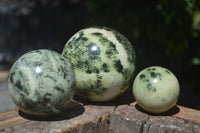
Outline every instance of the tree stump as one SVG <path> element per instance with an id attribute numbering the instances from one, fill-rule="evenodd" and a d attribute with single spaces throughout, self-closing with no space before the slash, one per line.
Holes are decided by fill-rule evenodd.
<path id="1" fill-rule="evenodd" d="M 39 132 L 46 133 L 104 133 L 160 133 L 165 132 L 169 133 L 173 132 L 178 133 L 200 133 L 200 111 L 180 106 L 176 106 L 169 111 L 163 114 L 156 115 L 147 113 L 138 106 L 135 102 L 128 104 L 123 104 L 119 105 L 115 104 L 116 101 L 108 103 L 92 103 L 82 102 L 73 101 L 70 105 L 68 109 L 64 110 L 59 116 L 44 118 L 38 118 L 30 116 L 24 113 L 17 109 L 1 113 L 0 116 L 0 133 L 7 133 L 11 132 L 22 133 L 34 132 L 41 133 Z"/>

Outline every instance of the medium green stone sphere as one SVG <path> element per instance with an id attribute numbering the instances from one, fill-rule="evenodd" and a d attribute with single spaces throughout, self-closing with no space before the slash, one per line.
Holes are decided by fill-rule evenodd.
<path id="1" fill-rule="evenodd" d="M 10 95 L 14 102 L 19 108 L 21 110 L 26 113 L 30 115 L 41 116 L 46 116 L 58 114 L 62 109 L 66 107 L 68 103 L 72 100 L 73 94 L 73 90 L 75 83 L 75 79 L 73 70 L 70 64 L 62 55 L 56 52 L 48 50 L 35 50 L 25 54 L 18 59 L 13 65 L 10 71 L 8 82 Z"/>
<path id="2" fill-rule="evenodd" d="M 145 69 L 140 72 L 136 77 L 134 81 L 133 88 L 133 94 L 139 106 L 143 108 L 145 110 L 151 113 L 162 113 L 169 110 L 170 109 L 174 106 L 175 106 L 179 96 L 180 90 L 179 84 L 177 79 L 173 73 L 167 69 L 162 67 L 157 66 L 153 66 Z"/>
<path id="3" fill-rule="evenodd" d="M 67 59 L 71 63 L 75 73 L 76 81 L 76 87 L 75 92 L 82 97 L 88 99 L 92 101 L 107 101 L 115 98 L 123 93 L 127 89 L 132 78 L 135 70 L 135 52 L 132 45 L 128 40 L 128 39 L 121 34 L 115 30 L 109 28 L 103 27 L 94 27 L 81 30 L 71 37 L 65 46 L 62 53 Z"/>

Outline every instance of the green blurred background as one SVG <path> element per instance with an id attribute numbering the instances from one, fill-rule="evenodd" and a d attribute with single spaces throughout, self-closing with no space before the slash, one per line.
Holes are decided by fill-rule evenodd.
<path id="1" fill-rule="evenodd" d="M 2 0 L 0 3 L 0 69 L 9 69 L 12 64 L 18 57 L 27 52 L 32 50 L 41 48 L 50 49 L 61 52 L 67 40 L 80 29 L 92 26 L 106 26 L 115 29 L 126 36 L 132 43 L 137 55 L 137 73 L 141 70 L 148 66 L 157 65 L 165 67 L 171 70 L 177 77 L 181 86 L 181 94 L 178 103 L 185 106 L 200 109 L 200 88 L 198 83 L 200 83 L 200 0 L 177 0 L 173 1 L 165 0 L 146 1 L 142 0 L 138 1 L 132 0 L 101 0 L 96 1 L 92 0 L 26 0 Z"/>

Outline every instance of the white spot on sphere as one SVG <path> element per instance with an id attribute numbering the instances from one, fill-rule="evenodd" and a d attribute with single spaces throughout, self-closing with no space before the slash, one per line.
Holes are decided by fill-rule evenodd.
<path id="1" fill-rule="evenodd" d="M 63 109 L 67 107 L 73 96 L 73 89 L 75 81 L 74 72 L 71 66 L 63 56 L 56 52 L 49 50 L 45 50 L 37 50 L 29 52 L 25 54 L 16 61 L 11 68 L 10 73 L 8 80 L 9 91 L 10 95 L 14 102 L 18 106 L 20 110 L 30 115 L 41 116 L 39 117 L 54 115 L 60 113 Z"/>
<path id="2" fill-rule="evenodd" d="M 174 74 L 171 73 L 168 69 L 157 66 L 153 66 L 145 69 L 140 72 L 136 77 L 134 81 L 133 88 L 133 94 L 139 106 L 143 108 L 145 110 L 152 113 L 162 113 L 169 110 L 170 109 L 174 106 L 176 105 L 180 91 L 180 87 L 177 79 Z M 141 75 L 145 75 L 144 78 L 141 78 Z"/>
<path id="3" fill-rule="evenodd" d="M 37 73 L 41 73 L 42 72 L 41 67 L 37 66 L 39 67 L 36 67 L 35 72 Z"/>
<path id="4" fill-rule="evenodd" d="M 72 65 L 74 69 L 76 80 L 76 84 L 75 93 L 84 98 L 88 99 L 92 101 L 98 101 L 102 102 L 111 100 L 121 95 L 128 87 L 133 76 L 135 69 L 135 53 L 134 49 L 128 39 L 118 32 L 112 29 L 104 27 L 89 28 L 81 30 L 71 37 L 64 47 L 62 54 L 69 60 Z"/>
<path id="5" fill-rule="evenodd" d="M 157 83 L 159 81 L 156 79 L 154 79 L 153 82 Z"/>
<path id="6" fill-rule="evenodd" d="M 93 45 L 90 49 L 92 50 L 90 51 L 96 51 L 97 50 L 97 46 Z"/>

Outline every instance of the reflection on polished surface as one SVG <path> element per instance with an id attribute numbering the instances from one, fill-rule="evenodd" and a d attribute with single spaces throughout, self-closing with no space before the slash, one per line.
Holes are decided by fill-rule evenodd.
<path id="1" fill-rule="evenodd" d="M 100 54 L 101 50 L 100 52 L 100 46 L 99 48 L 98 44 L 94 43 L 91 42 L 88 47 L 89 51 L 88 56 L 89 54 L 90 58 L 94 60 L 98 58 Z"/>
<path id="2" fill-rule="evenodd" d="M 90 51 L 90 52 L 99 54 L 100 50 L 98 45 L 94 43 L 90 43 L 88 47 Z"/>
<path id="3" fill-rule="evenodd" d="M 40 49 L 42 50 L 36 50 L 26 53 L 15 62 L 10 71 L 10 75 L 8 80 L 9 90 L 10 95 L 14 102 L 18 106 L 20 110 L 30 115 L 41 116 L 47 116 L 57 114 L 64 108 L 67 107 L 69 102 L 71 102 L 73 96 L 73 92 L 75 81 L 74 73 L 72 67 L 64 57 L 58 53 L 50 50 Z"/>
<path id="4" fill-rule="evenodd" d="M 145 69 L 140 72 L 136 77 L 134 81 L 133 88 L 133 94 L 139 106 L 143 108 L 145 110 L 152 113 L 162 113 L 167 111 L 176 105 L 177 100 L 180 93 L 180 88 L 179 83 L 175 75 L 167 69 L 162 67 L 157 66 L 153 66 Z"/>
<path id="5" fill-rule="evenodd" d="M 40 74 L 42 71 L 41 67 L 39 66 L 37 66 L 35 70 L 36 73 Z"/>
<path id="6" fill-rule="evenodd" d="M 157 79 L 153 79 L 153 82 L 156 83 L 159 81 Z"/>
<path id="7" fill-rule="evenodd" d="M 128 87 L 134 73 L 135 69 L 135 53 L 131 43 L 129 42 L 127 38 L 120 33 L 115 30 L 105 27 L 92 27 L 85 29 L 81 30 L 71 37 L 65 46 L 62 53 L 72 65 L 74 69 L 76 80 L 76 88 L 75 92 L 84 98 L 88 99 L 92 101 L 108 101 L 113 99 L 117 97 L 123 93 Z"/>
<path id="8" fill-rule="evenodd" d="M 91 51 L 94 52 L 92 51 L 97 51 L 97 47 L 98 48 L 96 45 L 92 45 L 94 46 L 90 47 L 90 51 Z"/>

